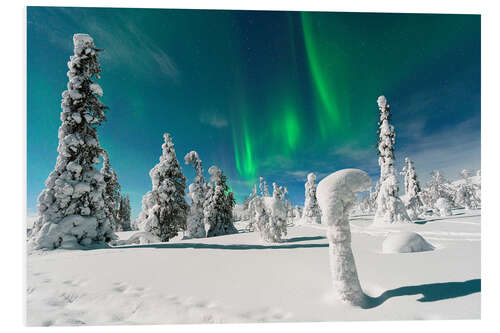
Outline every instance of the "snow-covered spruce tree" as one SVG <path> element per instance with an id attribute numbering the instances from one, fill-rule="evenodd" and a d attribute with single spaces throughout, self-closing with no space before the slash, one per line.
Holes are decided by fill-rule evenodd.
<path id="1" fill-rule="evenodd" d="M 307 181 L 305 184 L 305 202 L 303 211 L 302 216 L 303 223 L 316 224 L 321 224 L 321 212 L 317 202 L 316 193 L 317 184 L 316 183 L 316 177 L 314 173 L 309 173 L 307 177 Z"/>
<path id="2" fill-rule="evenodd" d="M 404 177 L 405 185 L 405 205 L 408 213 L 411 218 L 414 219 L 418 218 L 423 211 L 423 207 L 424 205 L 420 197 L 421 190 L 420 186 L 414 167 L 413 161 L 406 156 L 405 161 L 407 164 L 403 169 L 401 173 Z"/>
<path id="3" fill-rule="evenodd" d="M 232 211 L 235 204 L 234 194 L 228 190 L 229 188 L 226 182 L 226 178 L 222 171 L 217 166 L 213 166 L 208 169 L 211 183 L 208 190 L 208 195 L 204 207 L 204 221 L 207 232 L 207 237 L 220 236 L 220 235 L 233 234 L 238 232 L 233 223 L 232 218 Z"/>
<path id="4" fill-rule="evenodd" d="M 438 214 L 441 216 L 451 216 L 452 214 L 452 207 L 451 203 L 447 198 L 441 197 L 442 198 L 438 198 L 435 203 L 435 208 L 439 209 L 438 210 Z"/>
<path id="5" fill-rule="evenodd" d="M 376 210 L 377 204 L 377 200 L 378 194 L 380 190 L 380 183 L 381 182 L 377 181 L 374 187 L 370 192 L 368 200 L 369 207 L 369 211 L 370 213 L 374 213 Z"/>
<path id="6" fill-rule="evenodd" d="M 196 172 L 195 181 L 189 185 L 189 190 L 188 197 L 191 203 L 190 210 L 187 221 L 187 238 L 202 238 L 206 237 L 206 233 L 204 223 L 204 206 L 206 191 L 206 183 L 203 174 L 202 162 L 196 151 L 192 151 L 185 155 L 185 163 L 188 165 L 192 165 Z"/>
<path id="7" fill-rule="evenodd" d="M 131 219 L 131 211 L 129 195 L 128 194 L 125 196 L 120 196 L 120 202 L 118 214 L 120 226 L 121 226 L 121 230 L 125 231 L 129 231 L 132 230 Z"/>
<path id="8" fill-rule="evenodd" d="M 75 34 L 73 38 L 74 48 L 74 55 L 70 57 L 67 88 L 62 95 L 61 124 L 58 131 L 59 144 L 57 149 L 59 153 L 54 170 L 50 174 L 45 183 L 46 187 L 38 197 L 38 217 L 29 241 L 29 246 L 33 249 L 52 249 L 60 247 L 74 247 L 77 243 L 85 246 L 95 243 L 108 242 L 116 238 L 105 213 L 103 195 L 106 185 L 102 175 L 96 168 L 101 151 L 96 128 L 105 121 L 105 107 L 98 97 L 102 96 L 102 89 L 98 84 L 93 82 L 94 78 L 98 78 L 101 71 L 98 60 L 99 50 L 95 48 L 93 39 L 88 34 Z"/>
<path id="9" fill-rule="evenodd" d="M 351 234 L 349 222 L 349 212 L 353 207 L 356 202 L 356 193 L 369 190 L 371 187 L 370 177 L 363 171 L 355 169 L 345 169 L 336 172 L 326 177 L 318 184 L 317 193 L 318 200 L 322 213 L 323 223 L 327 225 L 327 235 L 329 242 L 329 247 L 330 267 L 332 275 L 333 288 L 338 299 L 349 304 L 360 306 L 364 305 L 365 297 L 360 285 L 355 262 L 351 246 Z"/>
<path id="10" fill-rule="evenodd" d="M 447 202 L 454 203 L 453 196 L 454 191 L 450 183 L 444 176 L 442 172 L 438 170 L 431 171 L 431 177 L 428 183 L 427 188 L 422 192 L 424 192 L 422 197 L 427 207 L 433 209 L 440 210 L 436 205 L 437 200 L 440 198 L 445 198 Z"/>
<path id="11" fill-rule="evenodd" d="M 297 224 L 302 218 L 302 211 L 303 211 L 302 207 L 298 206 L 295 206 L 293 209 L 293 214 L 294 224 Z"/>
<path id="12" fill-rule="evenodd" d="M 280 186 L 278 190 L 279 198 L 283 203 L 285 207 L 286 213 L 286 217 L 287 221 L 292 221 L 293 219 L 293 208 L 290 200 L 288 194 L 288 190 L 286 186 Z"/>
<path id="13" fill-rule="evenodd" d="M 379 159 L 378 161 L 381 170 L 380 179 L 380 189 L 376 199 L 377 206 L 374 219 L 374 223 L 379 225 L 396 223 L 411 223 L 411 220 L 407 213 L 404 205 L 398 195 L 399 189 L 398 182 L 394 165 L 394 152 L 395 136 L 394 127 L 389 123 L 390 119 L 390 108 L 384 96 L 379 96 L 377 101 L 380 112 L 378 150 Z"/>
<path id="14" fill-rule="evenodd" d="M 268 187 L 266 182 L 264 178 L 263 177 L 259 177 L 259 188 L 261 196 L 265 197 L 269 197 L 270 195 Z"/>
<path id="15" fill-rule="evenodd" d="M 173 143 L 170 134 L 166 133 L 164 136 L 164 143 L 162 146 L 162 154 L 159 159 L 159 163 L 152 168 L 150 172 L 150 176 L 152 181 L 152 190 L 148 192 L 143 196 L 142 203 L 142 210 L 139 215 L 136 223 L 141 231 L 145 231 L 151 233 L 163 242 L 167 242 L 172 238 L 176 236 L 180 230 L 186 230 L 186 223 L 189 207 L 185 199 L 185 195 L 186 179 L 182 172 L 182 169 L 177 159 Z"/>
<path id="16" fill-rule="evenodd" d="M 480 206 L 481 199 L 477 195 L 478 189 L 478 185 L 472 183 L 470 179 L 472 172 L 465 169 L 460 173 L 463 178 L 463 183 L 457 184 L 454 196 L 454 202 L 456 206 L 461 206 L 468 210 L 474 209 L 478 209 Z"/>
<path id="17" fill-rule="evenodd" d="M 253 190 L 249 195 L 244 201 L 243 204 L 243 214 L 242 219 L 246 220 L 250 218 L 250 203 L 256 196 L 257 198 L 257 187 L 258 186 L 254 185 Z"/>
<path id="18" fill-rule="evenodd" d="M 102 149 L 103 164 L 101 169 L 101 173 L 106 184 L 105 190 L 103 194 L 104 206 L 105 213 L 111 224 L 113 231 L 121 231 L 121 227 L 119 219 L 120 193 L 121 188 L 115 170 L 111 168 L 108 152 Z"/>

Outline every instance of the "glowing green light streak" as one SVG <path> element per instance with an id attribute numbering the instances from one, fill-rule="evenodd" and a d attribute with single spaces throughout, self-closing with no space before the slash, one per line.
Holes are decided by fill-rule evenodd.
<path id="1" fill-rule="evenodd" d="M 248 129 L 247 123 L 243 119 L 243 129 L 242 127 L 243 140 L 241 150 L 240 148 L 234 128 L 233 131 L 233 144 L 235 152 L 235 162 L 238 173 L 247 180 L 253 180 L 256 175 L 256 164 L 254 160 L 252 143 Z"/>
<path id="2" fill-rule="evenodd" d="M 295 149 L 299 140 L 300 134 L 300 126 L 298 118 L 296 112 L 290 108 L 286 108 L 284 113 L 283 122 L 284 132 L 287 144 L 289 149 L 293 150 Z"/>
<path id="3" fill-rule="evenodd" d="M 325 121 L 330 121 L 335 128 L 341 123 L 340 115 L 340 111 L 335 101 L 332 96 L 333 87 L 329 86 L 327 77 L 323 74 L 327 72 L 326 67 L 322 66 L 321 56 L 316 47 L 317 43 L 314 38 L 315 36 L 310 18 L 308 18 L 306 13 L 301 13 L 306 51 L 315 87 L 319 95 L 321 101 L 326 112 L 326 117 L 319 116 L 319 122 L 321 134 L 325 138 L 327 125 Z"/>

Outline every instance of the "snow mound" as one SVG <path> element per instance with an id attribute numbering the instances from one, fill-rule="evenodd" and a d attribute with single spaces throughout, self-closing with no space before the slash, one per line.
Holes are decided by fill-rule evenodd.
<path id="1" fill-rule="evenodd" d="M 422 236 L 417 233 L 413 232 L 400 232 L 396 233 L 389 233 L 383 243 L 382 248 L 383 253 L 405 253 L 418 252 L 431 251 L 435 249 L 435 247 L 424 239 Z"/>

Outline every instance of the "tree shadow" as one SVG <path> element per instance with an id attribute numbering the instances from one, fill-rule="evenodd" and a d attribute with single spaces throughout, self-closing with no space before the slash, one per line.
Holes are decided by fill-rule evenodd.
<path id="1" fill-rule="evenodd" d="M 373 308 L 379 306 L 387 300 L 394 297 L 402 296 L 417 295 L 422 294 L 422 297 L 416 300 L 420 302 L 430 302 L 465 296 L 482 291 L 481 290 L 481 279 L 475 279 L 462 282 L 450 282 L 427 284 L 402 287 L 386 291 L 377 297 L 371 297 L 366 294 L 366 301 L 362 308 L 367 309 Z"/>
<path id="2" fill-rule="evenodd" d="M 191 248 L 194 249 L 208 249 L 231 250 L 244 250 L 267 249 L 284 249 L 307 248 L 316 248 L 329 247 L 328 243 L 320 244 L 292 244 L 282 243 L 274 245 L 244 244 L 217 244 L 195 243 L 157 243 L 153 244 L 133 245 L 125 245 L 113 247 L 113 248 L 118 249 L 147 248 L 168 249 L 168 248 L 177 249 Z"/>
<path id="3" fill-rule="evenodd" d="M 308 237 L 296 237 L 290 238 L 284 241 L 288 243 L 295 242 L 310 241 L 315 240 L 326 239 L 326 237 L 324 236 L 312 236 Z"/>
<path id="4" fill-rule="evenodd" d="M 451 219 L 457 219 L 473 217 L 481 216 L 480 214 L 476 215 L 472 215 L 462 216 L 459 215 L 464 215 L 464 213 L 458 213 L 460 214 L 456 214 L 449 216 L 448 216 L 445 218 L 436 217 L 438 218 L 430 218 L 417 221 L 414 222 L 414 224 L 421 224 L 421 225 L 425 224 L 429 222 L 443 221 Z"/>

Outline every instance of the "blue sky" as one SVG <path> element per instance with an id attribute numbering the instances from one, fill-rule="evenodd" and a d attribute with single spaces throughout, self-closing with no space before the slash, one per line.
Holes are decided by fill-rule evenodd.
<path id="1" fill-rule="evenodd" d="M 27 13 L 27 205 L 29 213 L 36 211 L 36 199 L 55 164 L 61 95 L 66 86 L 67 61 L 72 53 L 72 34 L 88 33 L 94 38 L 96 46 L 104 50 L 100 59 L 103 73 L 99 83 L 104 91 L 103 102 L 109 107 L 108 120 L 99 130 L 100 145 L 109 151 L 112 166 L 117 172 L 123 192 L 130 194 L 134 217 L 139 212 L 142 195 L 152 188 L 148 172 L 158 162 L 164 131 L 172 134 L 178 157 L 182 164 L 184 155 L 192 150 L 198 151 L 206 169 L 215 164 L 225 172 L 238 199 L 243 200 L 259 175 L 287 186 L 294 204 L 303 204 L 304 184 L 307 172 L 316 172 L 320 178 L 342 168 L 353 167 L 365 170 L 376 180 L 379 172 L 375 147 L 378 112 L 376 101 L 378 95 L 385 94 L 391 106 L 396 134 L 396 157 L 399 170 L 406 155 L 414 160 L 418 176 L 425 183 L 431 170 L 440 169 L 450 178 L 456 178 L 463 168 L 480 169 L 480 17 L 476 15 L 436 15 L 222 11 L 29 7 Z M 194 176 L 192 168 L 183 166 L 189 184 Z"/>

